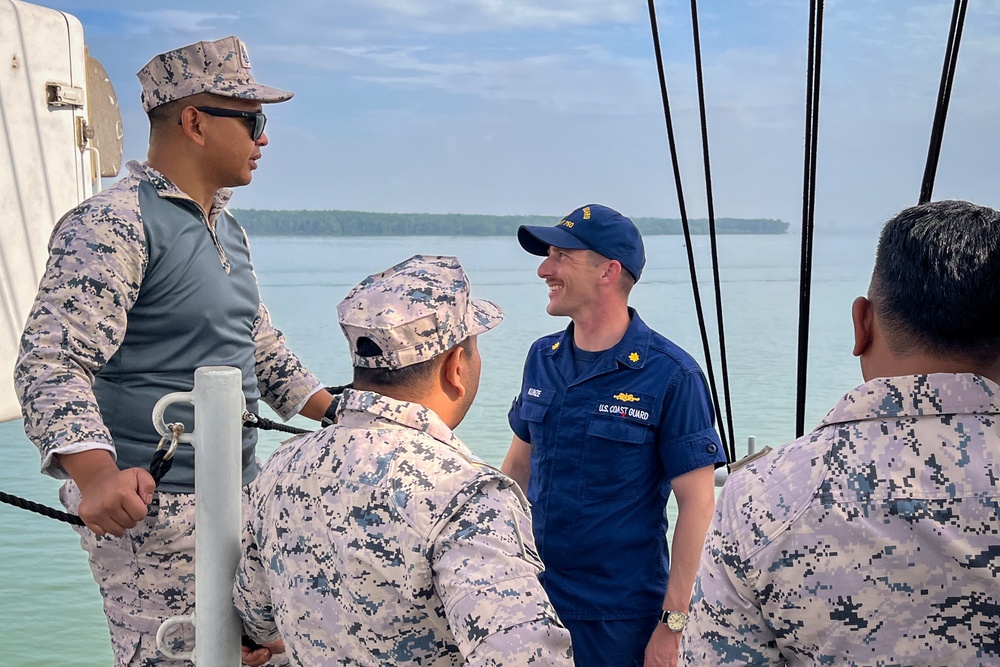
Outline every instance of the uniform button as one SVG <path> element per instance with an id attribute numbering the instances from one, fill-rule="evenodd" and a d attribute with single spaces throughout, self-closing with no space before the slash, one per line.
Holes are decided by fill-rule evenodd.
<path id="1" fill-rule="evenodd" d="M 708 445 L 707 444 L 706 450 L 708 453 L 713 454 L 718 450 L 717 446 L 713 443 Z"/>

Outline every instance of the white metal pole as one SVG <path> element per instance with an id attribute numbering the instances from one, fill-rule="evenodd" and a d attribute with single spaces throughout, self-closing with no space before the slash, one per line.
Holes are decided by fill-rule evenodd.
<path id="1" fill-rule="evenodd" d="M 196 534 L 195 573 L 196 632 L 195 663 L 202 667 L 240 667 L 241 624 L 232 603 L 233 582 L 241 551 L 242 414 L 244 409 L 241 370 L 227 367 L 204 367 L 195 370 L 194 395 L 196 427 L 194 441 L 195 453 Z"/>
<path id="2" fill-rule="evenodd" d="M 196 423 L 193 431 L 179 435 L 179 442 L 192 444 L 195 448 L 196 541 L 195 548 L 195 614 L 172 617 L 163 622 L 157 632 L 157 647 L 167 657 L 179 660 L 189 660 L 203 667 L 240 667 L 241 624 L 232 603 L 232 589 L 241 549 L 242 414 L 245 406 L 241 371 L 235 368 L 215 366 L 196 368 L 192 392 L 177 392 L 165 395 L 154 406 L 152 418 L 156 430 L 163 436 L 171 433 L 164 420 L 166 408 L 173 403 L 193 403 Z M 165 645 L 164 638 L 171 627 L 186 623 L 195 625 L 195 651 L 175 651 Z"/>

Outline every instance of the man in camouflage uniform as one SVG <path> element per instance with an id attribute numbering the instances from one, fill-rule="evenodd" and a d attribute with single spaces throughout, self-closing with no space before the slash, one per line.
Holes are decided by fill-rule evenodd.
<path id="1" fill-rule="evenodd" d="M 855 356 L 859 356 L 865 383 L 849 392 L 814 431 L 733 473 L 721 493 L 699 570 L 692 616 L 681 643 L 687 665 L 925 665 L 956 667 L 1000 663 L 1000 385 L 1000 212 L 965 202 L 943 201 L 905 209 L 883 227 L 869 294 L 854 301 Z"/>
<path id="2" fill-rule="evenodd" d="M 476 337 L 500 323 L 503 312 L 492 302 L 470 299 L 468 279 L 456 258 L 415 256 L 359 283 L 338 306 L 339 321 L 350 345 L 355 368 L 354 389 L 345 390 L 334 426 L 287 442 L 269 459 L 250 491 L 252 509 L 244 535 L 244 555 L 233 596 L 250 635 L 264 644 L 283 638 L 293 665 L 315 665 L 572 665 L 569 634 L 560 622 L 537 578 L 542 569 L 533 541 L 527 502 L 512 480 L 474 456 L 452 431 L 462 420 L 477 394 L 481 364 Z"/>
<path id="3" fill-rule="evenodd" d="M 79 531 L 104 599 L 117 665 L 186 665 L 191 663 L 164 659 L 155 648 L 155 632 L 166 617 L 190 613 L 193 600 L 194 452 L 182 446 L 158 488 L 147 471 L 159 438 L 150 421 L 153 404 L 168 392 L 191 390 L 196 367 L 219 365 L 241 368 L 247 408 L 253 412 L 261 398 L 285 418 L 298 413 L 319 419 L 333 399 L 286 347 L 260 300 L 244 230 L 225 209 L 233 187 L 248 184 L 267 141 L 261 104 L 287 100 L 293 94 L 254 83 L 245 46 L 235 36 L 212 42 L 201 42 L 154 57 L 138 74 L 151 129 L 147 163 L 129 162 L 128 175 L 114 186 L 85 201 L 60 219 L 50 242 L 50 258 L 24 332 L 15 373 L 27 434 L 40 449 L 42 472 L 57 478 L 71 478 L 60 494 L 68 510 L 79 514 L 88 527 Z M 248 484 L 256 474 L 256 431 L 243 430 L 243 481 Z M 193 628 L 181 625 L 166 636 L 177 651 L 193 640 Z M 193 427 L 191 406 L 173 406 L 166 419 Z"/>

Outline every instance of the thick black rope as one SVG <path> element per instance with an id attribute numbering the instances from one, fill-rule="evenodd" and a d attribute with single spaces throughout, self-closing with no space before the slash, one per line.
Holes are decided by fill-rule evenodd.
<path id="1" fill-rule="evenodd" d="M 67 513 L 8 493 L 0 492 L 0 502 L 77 526 L 86 526 L 79 516 Z M 258 429 L 282 431 L 293 434 L 305 434 L 311 431 L 277 423 L 271 420 L 246 411 L 244 415 L 244 426 Z M 172 455 L 167 459 L 169 449 L 160 448 L 155 451 L 149 467 L 149 471 L 157 486 L 171 468 L 173 463 Z M 330 393 L 339 394 L 350 385 L 326 388 Z"/>
<path id="2" fill-rule="evenodd" d="M 275 430 L 297 435 L 311 433 L 312 431 L 278 423 L 250 412 L 246 411 L 243 416 L 243 426 L 251 428 L 257 428 L 261 430 Z M 325 387 L 325 390 L 333 396 L 338 397 L 343 393 L 345 389 L 354 387 L 352 383 L 340 386 L 333 386 Z M 340 399 L 335 398 L 335 403 Z"/>
<path id="3" fill-rule="evenodd" d="M 674 178 L 687 253 L 691 284 L 704 352 L 707 372 L 714 408 L 717 415 L 721 415 L 718 393 L 714 373 L 711 353 L 698 284 L 697 273 L 689 222 L 687 215 L 679 166 L 675 139 L 666 83 L 654 4 L 654 0 L 648 0 L 648 8 L 665 120 Z M 720 429 L 720 437 L 725 451 L 730 451 L 724 429 Z"/>
<path id="4" fill-rule="evenodd" d="M 10 494 L 0 492 L 0 501 L 7 504 L 73 525 L 84 527 L 86 523 L 77 515 L 71 514 Z M 149 471 L 157 486 L 173 465 L 172 455 L 167 448 L 158 448 L 154 453 L 152 460 L 149 466 Z M 170 454 L 170 458 L 166 457 Z"/>
<path id="5" fill-rule="evenodd" d="M 817 150 L 819 122 L 823 8 L 823 0 L 810 0 L 809 34 L 807 68 L 806 117 L 803 180 L 803 200 L 800 279 L 796 413 L 796 438 L 804 434 L 807 376 L 812 263 L 814 230 L 815 192 L 817 164 Z"/>
<path id="6" fill-rule="evenodd" d="M 76 526 L 86 526 L 85 522 L 77 515 L 71 514 L 10 494 L 0 492 L 0 501 L 7 504 Z M 158 486 L 164 475 L 171 469 L 173 458 L 163 459 L 167 453 L 167 449 L 159 449 L 155 452 L 149 467 L 149 472 Z"/>
<path id="7" fill-rule="evenodd" d="M 262 430 L 274 430 L 298 435 L 312 432 L 312 431 L 278 423 L 250 412 L 246 411 L 243 415 L 243 424 L 245 427 L 256 428 Z"/>
<path id="8" fill-rule="evenodd" d="M 697 4 L 697 0 L 691 0 L 692 26 L 702 140 L 703 160 L 705 175 L 706 192 L 716 310 L 720 350 L 720 360 L 725 408 L 725 420 L 728 431 L 728 455 L 730 463 L 736 461 L 735 440 L 725 334 L 718 253 L 718 243 L 715 216 L 707 122 L 706 102 L 701 54 Z M 723 418 L 720 414 L 720 431 Z"/>
<path id="9" fill-rule="evenodd" d="M 74 525 L 81 526 L 86 525 L 79 516 L 60 511 L 4 492 L 0 492 L 0 501 L 7 504 L 51 518 Z"/>
<path id="10" fill-rule="evenodd" d="M 918 203 L 923 205 L 931 200 L 943 138 L 944 130 L 957 63 L 961 38 L 964 26 L 968 0 L 955 0 L 940 82 L 938 95 L 928 151 Z"/>
<path id="11" fill-rule="evenodd" d="M 173 463 L 173 457 L 165 458 L 168 450 L 164 449 L 159 449 L 154 452 L 153 458 L 149 466 L 149 471 L 157 486 L 171 468 Z"/>

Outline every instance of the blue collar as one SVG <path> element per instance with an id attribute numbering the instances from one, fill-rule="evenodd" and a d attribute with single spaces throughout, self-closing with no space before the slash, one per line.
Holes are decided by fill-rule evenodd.
<path id="1" fill-rule="evenodd" d="M 629 307 L 630 323 L 623 337 L 615 346 L 603 352 L 591 368 L 577 379 L 572 355 L 574 324 L 572 323 L 563 331 L 558 340 L 541 353 L 545 356 L 549 356 L 565 381 L 570 385 L 576 384 L 596 376 L 612 372 L 621 367 L 639 369 L 645 365 L 651 338 L 651 331 L 633 308 Z"/>

